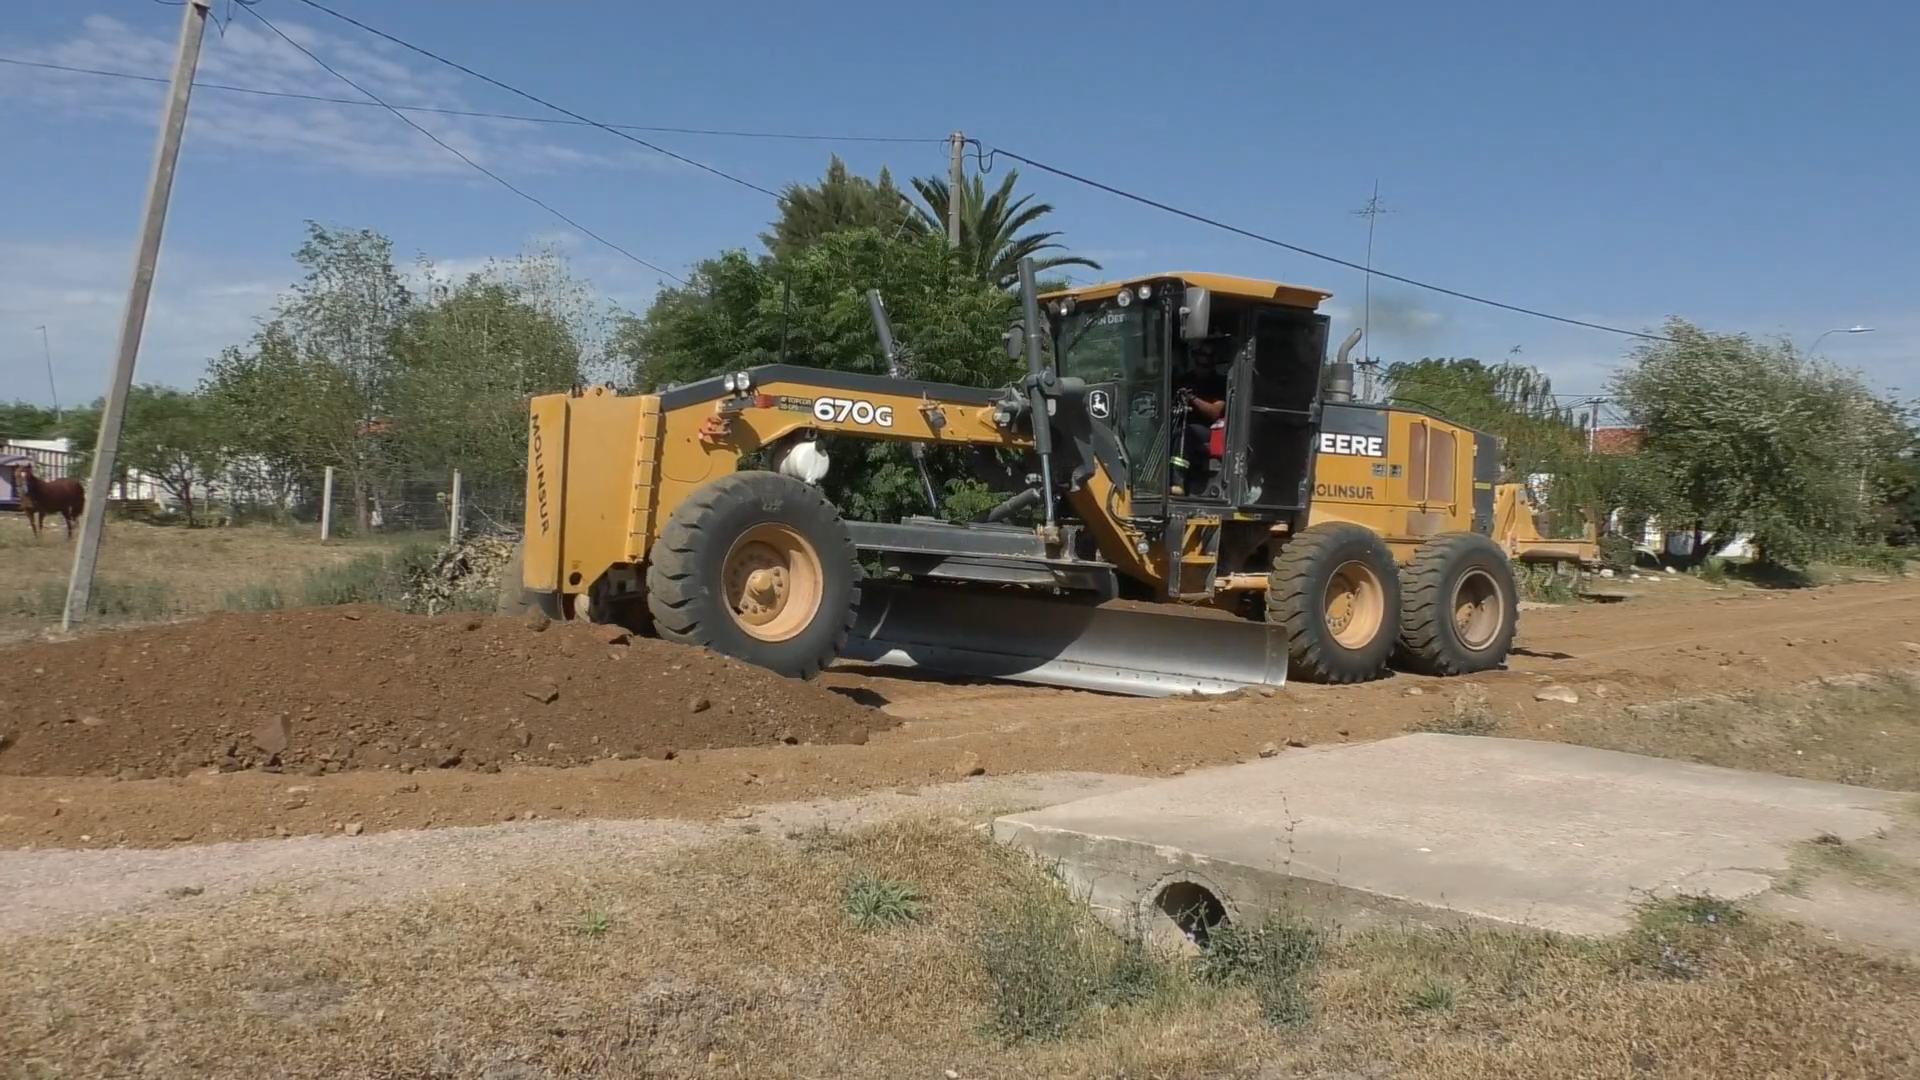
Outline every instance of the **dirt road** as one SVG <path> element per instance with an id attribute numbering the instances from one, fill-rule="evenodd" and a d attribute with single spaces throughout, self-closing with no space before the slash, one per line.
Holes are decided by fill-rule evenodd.
<path id="1" fill-rule="evenodd" d="M 342 831 L 355 832 L 577 817 L 724 817 L 752 805 L 931 784 L 979 775 L 1069 770 L 1160 776 L 1305 744 L 1381 738 L 1414 728 L 1494 716 L 1503 735 L 1567 739 L 1575 714 L 1704 694 L 1791 687 L 1826 675 L 1920 666 L 1920 582 L 1868 583 L 1799 590 L 1712 589 L 1690 580 L 1668 579 L 1635 587 L 1627 601 L 1526 611 L 1511 670 L 1451 681 L 1402 676 L 1359 687 L 1297 686 L 1229 701 L 1147 700 L 998 684 L 959 684 L 906 674 L 849 669 L 831 672 L 821 682 L 852 705 L 881 709 L 864 740 L 841 744 L 779 739 L 779 716 L 754 724 L 756 745 L 678 751 L 672 759 L 607 757 L 566 768 L 491 760 L 498 773 L 420 763 L 411 773 L 390 764 L 309 775 L 244 768 L 221 772 L 196 767 L 176 777 L 9 775 L 0 784 L 0 847 L 148 847 Z M 1535 699 L 1546 685 L 1565 686 L 1583 699 L 1580 705 Z M 612 680 L 638 668 L 608 661 L 594 676 Z M 511 645 L 516 664 L 538 664 L 536 648 Z"/>

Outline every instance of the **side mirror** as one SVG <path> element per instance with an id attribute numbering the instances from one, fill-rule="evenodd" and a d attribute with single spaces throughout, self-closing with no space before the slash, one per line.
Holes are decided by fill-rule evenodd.
<path id="1" fill-rule="evenodd" d="M 1204 287 L 1186 286 L 1180 310 L 1181 320 L 1181 336 L 1184 341 L 1192 341 L 1207 338 L 1210 328 L 1210 293 Z"/>
<path id="2" fill-rule="evenodd" d="M 1002 335 L 1008 357 L 1014 360 L 1024 360 L 1026 353 L 1026 334 L 1024 325 L 1021 321 L 1015 320 Z"/>

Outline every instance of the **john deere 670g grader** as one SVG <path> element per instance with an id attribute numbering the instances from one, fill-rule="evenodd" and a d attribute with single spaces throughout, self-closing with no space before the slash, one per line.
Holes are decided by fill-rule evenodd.
<path id="1" fill-rule="evenodd" d="M 1516 581 L 1507 558 L 1492 539 L 1498 440 L 1417 411 L 1353 402 L 1347 340 L 1327 372 L 1328 292 L 1213 273 L 1164 274 L 1040 295 L 1022 265 L 1023 314 L 1007 335 L 1028 374 L 1008 388 L 945 385 L 782 364 L 761 366 L 651 393 L 624 395 L 602 387 L 532 399 L 521 603 L 560 617 L 623 622 L 792 676 L 810 677 L 838 658 L 1134 694 L 1212 693 L 1295 678 L 1339 684 L 1379 678 L 1394 664 L 1426 674 L 1465 674 L 1503 664 L 1516 627 Z M 1022 461 L 1007 499 L 978 520 L 847 521 L 816 486 L 831 467 L 820 440 L 825 435 L 987 449 Z M 1183 390 L 1203 352 L 1215 358 L 1225 406 L 1215 419 Z M 882 349 L 896 359 L 883 305 L 870 294 Z"/>

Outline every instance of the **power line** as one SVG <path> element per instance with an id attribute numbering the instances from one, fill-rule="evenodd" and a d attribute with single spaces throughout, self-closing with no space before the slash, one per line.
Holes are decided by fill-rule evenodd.
<path id="1" fill-rule="evenodd" d="M 1670 342 L 1674 340 L 1664 336 L 1572 318 L 1512 304 L 1379 270 L 1287 242 L 1143 196 L 998 147 L 991 147 L 970 139 L 976 148 L 983 172 L 989 170 L 991 156 L 1002 156 L 1054 175 L 1130 201 L 1252 240 L 1363 273 L 1475 303 L 1537 318 L 1644 340 Z"/>
<path id="2" fill-rule="evenodd" d="M 259 21 L 277 36 L 302 53 L 330 74 L 386 109 L 398 118 L 468 165 L 523 199 L 537 206 L 591 238 L 640 265 L 685 286 L 686 280 L 634 254 L 618 244 L 602 236 L 483 166 L 333 67 L 283 32 L 250 4 L 242 4 L 241 9 Z"/>
<path id="3" fill-rule="evenodd" d="M 585 124 L 601 129 L 655 152 L 749 189 L 780 200 L 782 196 L 777 192 L 714 167 L 665 149 L 610 125 L 595 120 L 570 110 L 359 21 L 314 0 L 299 0 L 299 2 L 389 42 Z"/>
<path id="4" fill-rule="evenodd" d="M 946 138 L 844 135 L 626 124 L 615 123 L 603 126 L 628 131 L 715 137 L 841 143 L 923 144 L 945 144 Z M 602 126 L 584 120 L 489 111 L 395 104 L 386 107 L 404 112 L 511 121 L 557 126 L 584 127 Z M 379 107 L 375 102 L 350 98 L 195 81 L 196 89 L 217 91 L 272 98 L 361 107 Z M 165 85 L 166 78 L 127 72 L 75 66 L 0 56 L 0 64 Z"/>

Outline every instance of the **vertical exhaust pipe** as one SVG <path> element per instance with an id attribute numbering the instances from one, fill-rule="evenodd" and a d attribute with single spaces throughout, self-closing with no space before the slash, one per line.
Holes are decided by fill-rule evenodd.
<path id="1" fill-rule="evenodd" d="M 1326 391 L 1326 400 L 1333 402 L 1350 402 L 1353 396 L 1354 366 L 1349 358 L 1350 351 L 1362 337 L 1363 331 L 1356 327 L 1339 346 Z"/>
<path id="2" fill-rule="evenodd" d="M 1040 466 L 1045 529 L 1051 538 L 1056 525 L 1056 502 L 1053 482 L 1051 424 L 1043 384 L 1052 384 L 1051 373 L 1045 368 L 1040 337 L 1046 324 L 1039 305 L 1033 260 L 1029 256 L 1022 258 L 1018 266 L 1024 318 L 1027 331 L 1025 335 L 1028 370 L 1027 386 L 1035 452 Z"/>

